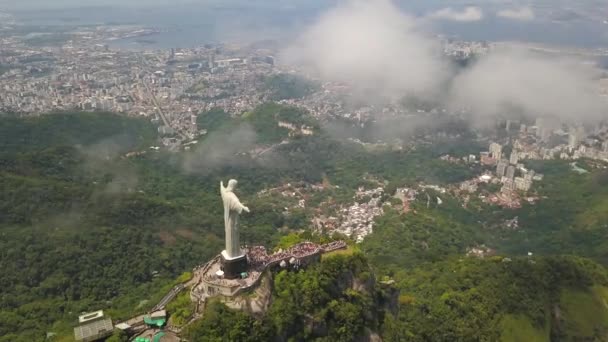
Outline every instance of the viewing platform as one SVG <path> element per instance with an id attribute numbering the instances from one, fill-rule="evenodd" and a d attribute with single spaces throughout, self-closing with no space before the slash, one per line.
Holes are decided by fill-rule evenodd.
<path id="1" fill-rule="evenodd" d="M 348 245 L 343 241 L 335 241 L 327 244 L 321 245 L 310 242 L 303 242 L 295 245 L 285 250 L 281 250 L 272 254 L 268 254 L 264 246 L 255 246 L 244 249 L 248 264 L 247 271 L 242 273 L 240 278 L 228 279 L 223 274 L 221 256 L 217 256 L 205 264 L 198 267 L 193 271 L 197 282 L 192 291 L 192 297 L 200 299 L 219 295 L 230 297 L 235 296 L 245 291 L 255 288 L 258 284 L 265 270 L 275 268 L 297 268 L 305 266 L 320 259 L 321 254 L 340 249 L 345 249 Z"/>

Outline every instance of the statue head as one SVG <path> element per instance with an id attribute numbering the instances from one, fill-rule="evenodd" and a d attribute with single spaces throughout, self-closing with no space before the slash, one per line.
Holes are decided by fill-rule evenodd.
<path id="1" fill-rule="evenodd" d="M 233 191 L 236 187 L 238 183 L 237 180 L 233 179 L 232 179 L 228 181 L 227 190 L 229 191 Z"/>

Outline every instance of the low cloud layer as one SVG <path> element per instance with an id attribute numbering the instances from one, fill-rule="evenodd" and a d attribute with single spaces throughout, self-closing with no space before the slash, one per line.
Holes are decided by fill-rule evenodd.
<path id="1" fill-rule="evenodd" d="M 508 50 L 496 50 L 480 59 L 475 65 L 454 79 L 451 97 L 454 104 L 471 109 L 477 115 L 507 115 L 514 108 L 533 116 L 550 116 L 562 119 L 588 120 L 600 118 L 606 109 L 606 104 L 598 95 L 598 83 L 594 80 L 596 70 L 577 61 L 551 57 L 523 50 L 510 49 Z"/>
<path id="2" fill-rule="evenodd" d="M 292 46 L 283 53 L 282 60 L 287 63 L 307 67 L 325 80 L 349 83 L 365 94 L 381 93 L 385 96 L 400 95 L 407 93 L 423 95 L 436 90 L 445 77 L 445 67 L 437 56 L 438 47 L 435 41 L 418 31 L 415 19 L 403 13 L 389 0 L 368 1 L 354 0 L 338 6 L 321 16 L 317 22 L 306 30 Z"/>
<path id="3" fill-rule="evenodd" d="M 465 8 L 461 10 L 457 10 L 452 8 L 446 8 L 436 11 L 429 15 L 429 18 L 446 20 L 462 22 L 471 22 L 478 21 L 482 20 L 484 16 L 481 8 L 477 7 L 470 6 Z"/>
<path id="4" fill-rule="evenodd" d="M 196 146 L 194 151 L 186 155 L 183 162 L 183 169 L 189 173 L 194 173 L 207 174 L 215 170 L 228 166 L 234 166 L 239 164 L 243 160 L 238 155 L 247 153 L 255 144 L 256 138 L 255 132 L 251 126 L 243 124 L 232 130 L 212 132 L 200 145 Z"/>
<path id="5" fill-rule="evenodd" d="M 531 7 L 523 7 L 515 9 L 507 9 L 501 10 L 497 12 L 497 16 L 503 18 L 513 20 L 527 21 L 535 19 L 535 14 Z"/>
<path id="6" fill-rule="evenodd" d="M 261 147 L 258 142 L 258 134 L 251 125 L 245 122 L 241 122 L 236 126 L 230 129 L 222 129 L 212 132 L 197 145 L 193 146 L 193 150 L 185 154 L 181 162 L 182 169 L 185 173 L 208 175 L 226 168 L 234 167 L 241 168 L 251 167 L 262 168 L 269 170 L 274 169 L 280 169 L 288 166 L 286 159 L 278 149 L 283 143 L 278 143 L 271 146 L 266 145 Z"/>
<path id="7" fill-rule="evenodd" d="M 107 194 L 114 194 L 130 192 L 134 191 L 137 186 L 139 181 L 136 171 L 131 165 L 124 163 L 119 163 L 113 162 L 125 154 L 134 144 L 133 138 L 126 135 L 118 135 L 103 139 L 91 145 L 85 146 L 79 146 L 79 150 L 84 158 L 84 164 L 85 170 L 93 173 L 97 173 L 101 172 L 110 177 L 111 180 L 107 183 L 101 192 Z"/>
<path id="8" fill-rule="evenodd" d="M 606 113 L 606 102 L 598 96 L 597 71 L 579 61 L 560 59 L 555 56 L 514 49 L 494 49 L 489 55 L 479 56 L 476 62 L 458 71 L 448 67 L 447 59 L 436 44 L 437 40 L 423 30 L 425 20 L 418 21 L 403 13 L 388 1 L 364 1 L 354 0 L 341 5 L 322 16 L 296 40 L 283 56 L 288 63 L 309 67 L 325 81 L 343 81 L 356 89 L 365 90 L 359 98 L 366 99 L 389 94 L 395 98 L 417 95 L 424 95 L 453 108 L 466 109 L 478 117 L 507 114 L 515 108 L 520 112 L 532 116 L 554 116 L 564 119 L 584 120 L 597 118 Z"/>

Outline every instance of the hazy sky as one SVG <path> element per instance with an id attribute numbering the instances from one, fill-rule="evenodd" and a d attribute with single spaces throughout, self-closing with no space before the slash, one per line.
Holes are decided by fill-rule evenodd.
<path id="1" fill-rule="evenodd" d="M 35 9 L 62 8 L 69 7 L 104 6 L 119 6 L 140 7 L 163 6 L 188 5 L 203 6 L 267 6 L 309 6 L 312 4 L 332 3 L 332 0 L 327 1 L 317 0 L 169 0 L 72 0 L 22 0 L 18 1 L 12 0 L 0 0 L 0 8 Z"/>
<path id="2" fill-rule="evenodd" d="M 345 0 L 0 0 L 0 9 L 4 8 L 9 9 L 17 8 L 24 9 L 36 9 L 95 6 L 135 6 L 139 7 L 160 6 L 171 6 L 183 4 L 189 4 L 201 6 L 211 5 L 232 6 L 236 5 L 249 7 L 270 6 L 293 7 L 325 6 L 329 7 Z M 505 7 L 509 10 L 517 11 L 518 8 L 529 6 L 538 7 L 569 8 L 583 6 L 594 9 L 600 9 L 603 3 L 606 8 L 606 0 L 576 0 L 576 2 L 569 0 L 480 0 L 476 1 L 464 0 L 399 0 L 397 5 L 415 10 L 436 9 L 451 7 L 460 10 L 467 7 Z"/>
<path id="3" fill-rule="evenodd" d="M 471 23 L 479 21 L 491 21 L 497 18 L 508 20 L 530 21 L 541 19 L 559 21 L 579 20 L 579 23 L 591 21 L 600 23 L 608 18 L 608 1 L 604 0 L 448 0 L 395 0 L 395 5 L 415 17 L 431 17 L 448 22 L 465 23 Z M 237 16 L 241 14 L 245 15 L 252 10 L 259 16 L 272 15 L 281 10 L 291 10 L 296 16 L 299 10 L 307 16 L 312 8 L 319 11 L 331 8 L 338 4 L 349 0 L 0 0 L 0 10 L 42 10 L 84 8 L 93 6 L 118 7 L 137 9 L 149 9 L 163 7 L 181 8 L 188 6 L 196 12 L 218 9 L 235 11 L 232 15 Z M 378 0 L 368 0 L 373 3 Z"/>
<path id="4" fill-rule="evenodd" d="M 23 0 L 19 1 L 11 0 L 0 0 L 0 5 L 2 8 L 37 9 L 72 7 L 99 6 L 111 5 L 118 6 L 130 5 L 128 6 L 141 6 L 164 5 L 169 3 L 165 0 L 104 0 Z M 192 2 L 191 0 L 172 0 L 171 3 L 181 3 Z M 204 2 L 199 0 L 199 4 Z"/>

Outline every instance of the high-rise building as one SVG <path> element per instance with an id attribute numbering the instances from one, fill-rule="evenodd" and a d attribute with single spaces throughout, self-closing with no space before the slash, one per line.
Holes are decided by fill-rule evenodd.
<path id="1" fill-rule="evenodd" d="M 580 142 L 578 139 L 577 135 L 571 132 L 568 136 L 568 147 L 572 149 L 574 149 L 578 146 Z"/>
<path id="2" fill-rule="evenodd" d="M 208 67 L 209 69 L 213 69 L 215 66 L 215 58 L 214 54 L 210 54 L 208 60 Z"/>
<path id="3" fill-rule="evenodd" d="M 552 134 L 552 130 L 548 128 L 544 128 L 544 127 L 537 131 L 537 135 L 543 143 L 544 142 L 548 142 L 550 139 Z"/>
<path id="4" fill-rule="evenodd" d="M 510 156 L 510 161 L 509 159 L 510 164 L 516 165 L 518 163 L 519 157 L 518 152 L 513 150 Z"/>
<path id="5" fill-rule="evenodd" d="M 537 138 L 541 140 L 543 142 L 548 142 L 552 134 L 553 130 L 555 127 L 555 123 L 548 119 L 542 118 L 537 118 L 536 121 L 536 134 Z"/>
<path id="6" fill-rule="evenodd" d="M 513 180 L 507 179 L 504 183 L 503 181 L 503 185 L 501 188 L 501 192 L 506 193 L 510 192 L 514 190 L 515 190 L 515 185 Z"/>
<path id="7" fill-rule="evenodd" d="M 502 145 L 501 145 L 497 143 L 491 143 L 489 147 L 489 151 L 493 159 L 500 160 L 502 157 Z"/>
<path id="8" fill-rule="evenodd" d="M 508 179 L 512 181 L 514 179 L 515 173 L 515 166 L 511 165 L 509 165 L 506 170 L 506 175 L 505 175 Z"/>
<path id="9" fill-rule="evenodd" d="M 498 177 L 501 178 L 505 175 L 506 170 L 508 166 L 508 163 L 504 160 L 502 160 L 498 163 L 496 172 Z"/>
<path id="10" fill-rule="evenodd" d="M 538 130 L 539 130 L 546 125 L 546 120 L 542 118 L 537 118 L 535 121 L 535 125 L 537 129 Z"/>
<path id="11" fill-rule="evenodd" d="M 579 126 L 572 130 L 569 134 L 568 138 L 568 143 L 569 147 L 573 149 L 577 148 L 585 137 L 585 130 L 583 126 Z"/>
<path id="12" fill-rule="evenodd" d="M 514 180 L 514 185 L 517 190 L 526 191 L 528 191 L 530 188 L 532 184 L 532 181 L 526 178 L 519 177 L 515 177 Z"/>
<path id="13" fill-rule="evenodd" d="M 271 65 L 274 65 L 275 64 L 275 60 L 273 56 L 266 56 L 265 58 L 265 62 Z"/>

